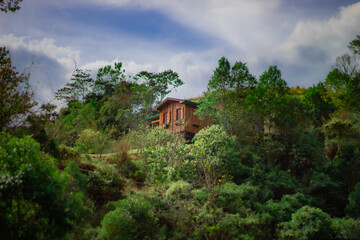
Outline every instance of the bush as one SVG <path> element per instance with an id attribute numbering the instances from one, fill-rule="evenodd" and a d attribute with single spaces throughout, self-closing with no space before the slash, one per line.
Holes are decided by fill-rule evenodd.
<path id="1" fill-rule="evenodd" d="M 105 163 L 107 162 L 102 162 L 94 171 L 89 173 L 89 187 L 87 191 L 87 195 L 92 199 L 97 207 L 101 207 L 109 201 L 115 201 L 121 198 L 124 187 L 126 182 L 122 175 L 120 175 L 118 171 L 115 166 L 116 165 Z"/>
<path id="2" fill-rule="evenodd" d="M 189 194 L 190 192 L 190 184 L 182 180 L 181 180 L 171 184 L 167 191 L 166 190 L 165 196 L 170 199 L 181 198 L 182 198 Z"/>
<path id="3" fill-rule="evenodd" d="M 306 240 L 326 240 L 331 239 L 332 233 L 330 229 L 331 221 L 331 217 L 320 209 L 318 208 L 313 208 L 308 206 L 304 206 L 293 214 L 291 221 L 280 224 L 279 239 Z"/>
<path id="4" fill-rule="evenodd" d="M 129 142 L 134 144 L 135 139 L 141 143 L 135 146 L 140 148 L 140 152 L 145 161 L 147 177 L 146 179 L 150 182 L 155 183 L 160 182 L 164 183 L 165 182 L 179 179 L 178 173 L 182 175 L 183 171 L 177 171 L 177 169 L 182 168 L 182 165 L 186 157 L 187 152 L 186 148 L 185 141 L 181 136 L 161 128 L 155 128 L 151 130 L 149 128 L 142 133 L 136 132 L 131 132 L 127 138 Z"/>
<path id="5" fill-rule="evenodd" d="M 60 159 L 62 162 L 73 161 L 77 161 L 79 159 L 80 155 L 80 153 L 72 148 L 64 145 L 60 145 L 59 147 L 60 155 Z"/>
<path id="6" fill-rule="evenodd" d="M 275 224 L 282 222 L 290 221 L 291 219 L 292 214 L 302 207 L 311 203 L 311 197 L 305 195 L 301 193 L 295 193 L 297 194 L 288 195 L 284 195 L 280 201 L 269 200 L 264 207 L 265 212 L 268 212 L 273 217 Z"/>
<path id="7" fill-rule="evenodd" d="M 96 153 L 101 157 L 102 154 L 104 150 L 108 144 L 110 139 L 107 135 L 99 131 L 97 131 L 90 129 L 84 129 L 79 136 L 79 137 L 75 145 L 76 146 L 86 154 L 91 153 Z"/>
<path id="8" fill-rule="evenodd" d="M 0 133 L 0 233 L 2 238 L 7 239 L 18 239 L 61 238 L 71 229 L 76 222 L 81 220 L 85 210 L 81 198 L 81 194 L 66 193 L 65 190 L 68 179 L 65 174 L 61 174 L 55 165 L 53 160 L 40 151 L 39 144 L 29 137 L 19 139 L 6 134 Z"/>
<path id="9" fill-rule="evenodd" d="M 349 203 L 346 207 L 347 216 L 348 215 L 354 217 L 360 217 L 360 182 L 356 184 L 354 189 L 350 194 L 348 198 L 349 202 Z"/>
<path id="10" fill-rule="evenodd" d="M 360 239 L 360 219 L 354 219 L 350 218 L 350 219 L 339 218 L 335 218 L 332 222 L 331 227 L 335 235 L 335 239 L 347 240 L 351 240 Z"/>
<path id="11" fill-rule="evenodd" d="M 106 214 L 103 219 L 101 223 L 101 227 L 99 230 L 99 238 L 104 240 L 129 239 L 152 239 L 157 232 L 157 221 L 153 214 L 153 209 L 150 203 L 144 197 L 137 195 L 131 195 L 127 198 L 119 201 L 118 200 L 116 209 Z"/>

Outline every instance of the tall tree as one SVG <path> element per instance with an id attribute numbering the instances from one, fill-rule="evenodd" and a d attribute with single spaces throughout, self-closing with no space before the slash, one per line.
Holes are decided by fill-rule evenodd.
<path id="1" fill-rule="evenodd" d="M 352 50 L 354 54 L 360 55 L 360 35 L 358 35 L 357 34 L 356 39 L 352 40 L 349 44 L 348 46 L 350 50 Z"/>
<path id="2" fill-rule="evenodd" d="M 129 128 L 133 127 L 137 124 L 136 119 L 134 107 L 135 106 L 134 101 L 135 95 L 132 89 L 133 84 L 125 81 L 116 87 L 116 89 L 112 95 L 106 100 L 102 106 L 99 111 L 99 125 L 101 129 L 107 130 L 112 137 L 117 138 L 122 134 L 125 134 Z"/>
<path id="3" fill-rule="evenodd" d="M 169 94 L 172 90 L 184 84 L 184 83 L 179 77 L 178 73 L 171 70 L 167 70 L 159 73 L 154 73 L 143 71 L 136 75 L 135 79 L 138 84 L 136 87 L 135 91 L 138 91 L 141 95 L 140 97 L 146 102 L 149 107 L 153 107 L 163 101 L 165 96 Z"/>
<path id="4" fill-rule="evenodd" d="M 21 0 L 0 0 L 0 11 L 7 13 L 8 12 L 14 12 L 20 9 L 19 3 L 23 1 Z"/>
<path id="5" fill-rule="evenodd" d="M 94 82 L 92 78 L 91 79 L 91 74 L 89 70 L 76 69 L 75 73 L 73 74 L 71 79 L 69 83 L 68 83 L 62 88 L 57 91 L 55 95 L 59 99 L 63 99 L 68 103 L 75 100 L 82 101 L 84 102 L 86 97 L 91 91 L 94 84 Z"/>
<path id="6" fill-rule="evenodd" d="M 349 76 L 354 77 L 359 71 L 359 65 L 357 57 L 354 55 L 345 54 L 336 58 L 336 62 L 335 66 L 340 72 L 344 74 L 348 74 Z"/>
<path id="7" fill-rule="evenodd" d="M 244 107 L 243 103 L 247 92 L 257 84 L 256 78 L 250 73 L 245 63 L 237 62 L 231 67 L 229 62 L 224 56 L 218 60 L 218 66 L 214 71 L 213 75 L 209 81 L 207 88 L 207 92 L 204 99 L 198 109 L 197 113 L 201 116 L 208 116 L 213 117 L 214 121 L 221 124 L 229 134 L 233 135 L 233 134 L 237 135 L 241 132 L 244 132 L 244 128 L 249 128 L 248 123 L 244 114 Z"/>
<path id="8" fill-rule="evenodd" d="M 9 52 L 6 48 L 0 47 L 0 116 L 0 131 L 9 130 L 13 128 L 21 125 L 25 123 L 27 114 L 29 114 L 31 110 L 37 103 L 33 100 L 33 93 L 28 82 L 29 74 L 21 74 L 17 72 L 15 67 L 12 66 L 12 61 L 8 56 Z"/>
<path id="9" fill-rule="evenodd" d="M 256 86 L 257 82 L 255 77 L 250 73 L 245 63 L 237 62 L 231 67 L 229 61 L 225 57 L 221 57 L 218 62 L 218 67 L 214 71 L 214 73 L 210 80 L 208 84 L 208 91 L 223 90 L 228 90 L 241 89 L 248 88 Z"/>
<path id="10" fill-rule="evenodd" d="M 275 66 L 270 66 L 268 70 L 266 71 L 260 76 L 259 81 L 257 88 L 253 89 L 246 97 L 247 106 L 250 111 L 254 113 L 257 119 L 256 122 L 258 122 L 259 126 L 263 126 L 267 125 L 268 132 L 270 132 L 274 125 L 274 121 L 276 117 L 276 110 L 280 109 L 280 105 L 288 89 L 286 81 L 282 77 L 281 71 Z"/>
<path id="11" fill-rule="evenodd" d="M 114 92 L 116 87 L 124 81 L 125 81 L 125 71 L 122 67 L 122 63 L 120 61 L 119 63 L 115 62 L 113 68 L 110 64 L 104 67 L 99 69 L 97 74 L 97 78 L 95 82 L 94 88 L 95 92 L 99 95 L 101 95 L 105 98 L 109 97 Z"/>

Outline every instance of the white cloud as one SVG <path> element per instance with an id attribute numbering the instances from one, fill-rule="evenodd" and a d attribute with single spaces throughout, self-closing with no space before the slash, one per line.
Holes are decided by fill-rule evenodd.
<path id="1" fill-rule="evenodd" d="M 299 21 L 296 26 L 289 36 L 287 40 L 280 45 L 273 49 L 273 53 L 271 55 L 272 60 L 284 61 L 290 64 L 310 65 L 319 61 L 322 62 L 325 60 L 334 61 L 335 57 L 343 54 L 349 41 L 355 38 L 356 34 L 359 34 L 360 18 L 360 3 L 341 8 L 339 14 L 324 21 Z M 312 57 L 312 59 L 308 59 L 308 57 Z M 307 54 L 306 51 L 310 51 Z"/>
<path id="2" fill-rule="evenodd" d="M 12 34 L 0 36 L 0 42 L 7 47 L 14 50 L 25 49 L 35 55 L 33 56 L 39 55 L 43 55 L 47 57 L 56 61 L 67 69 L 74 69 L 74 61 L 77 62 L 79 61 L 81 52 L 70 47 L 65 47 L 57 46 L 54 39 L 49 38 L 45 38 L 38 40 L 30 39 L 30 37 L 17 37 Z"/>
<path id="3" fill-rule="evenodd" d="M 177 22 L 185 26 L 206 34 L 212 37 L 220 40 L 234 48 L 248 53 L 251 50 L 255 50 L 261 46 L 265 47 L 277 40 L 280 33 L 281 25 L 281 21 L 276 17 L 279 15 L 278 10 L 284 0 L 199 0 L 195 1 L 191 0 L 178 1 L 174 0 L 134 0 L 130 1 L 98 0 L 92 0 L 92 2 L 102 5 L 107 5 L 119 7 L 130 7 L 145 10 L 155 10 L 163 14 Z M 266 36 L 266 41 L 263 40 Z"/>
<path id="4" fill-rule="evenodd" d="M 24 37 L 17 37 L 12 34 L 0 36 L 0 42 L 5 46 L 10 49 L 11 56 L 15 65 L 19 71 L 23 71 L 25 69 L 30 69 L 30 83 L 35 93 L 35 97 L 38 102 L 44 103 L 52 100 L 57 89 L 61 88 L 67 82 L 68 82 L 76 66 L 76 62 L 79 61 L 81 52 L 71 47 L 64 47 L 56 45 L 55 39 L 45 38 L 38 40 L 23 36 Z"/>
<path id="5" fill-rule="evenodd" d="M 179 97 L 190 97 L 201 94 L 205 89 L 208 80 L 220 57 L 225 56 L 233 63 L 237 60 L 247 62 L 251 72 L 258 76 L 270 65 L 278 64 L 288 80 L 309 85 L 308 82 L 321 80 L 332 64 L 335 57 L 343 53 L 348 42 L 354 38 L 360 25 L 360 3 L 341 8 L 338 14 L 322 20 L 311 20 L 300 11 L 293 9 L 284 12 L 285 0 L 157 0 L 97 0 L 57 1 L 33 0 L 45 8 L 50 4 L 66 11 L 74 7 L 96 5 L 99 14 L 106 14 L 107 9 L 122 8 L 140 12 L 155 11 L 163 15 L 203 38 L 210 50 L 204 50 L 200 46 L 176 44 L 170 40 L 157 38 L 150 40 L 135 31 L 129 32 L 123 29 L 95 27 L 74 17 L 64 20 L 61 15 L 51 19 L 52 24 L 63 30 L 60 34 L 52 32 L 49 36 L 45 27 L 35 25 L 25 34 L 35 36 L 39 40 L 11 35 L 0 36 L 0 41 L 18 49 L 23 48 L 33 53 L 43 55 L 55 61 L 66 70 L 67 75 L 57 78 L 63 85 L 75 67 L 70 57 L 76 59 L 79 67 L 89 69 L 95 74 L 98 68 L 121 61 L 124 65 L 126 73 L 133 76 L 143 70 L 155 72 L 171 69 L 179 73 L 180 77 L 185 83 L 176 94 Z M 26 3 L 34 7 L 32 3 Z"/>

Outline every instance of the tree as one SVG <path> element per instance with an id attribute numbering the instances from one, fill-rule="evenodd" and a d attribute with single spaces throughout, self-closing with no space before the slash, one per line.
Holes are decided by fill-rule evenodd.
<path id="1" fill-rule="evenodd" d="M 358 182 L 355 186 L 353 191 L 350 193 L 348 197 L 349 203 L 346 207 L 347 216 L 348 215 L 357 218 L 359 218 L 360 216 L 360 182 Z"/>
<path id="2" fill-rule="evenodd" d="M 132 127 L 137 123 L 135 111 L 134 106 L 135 95 L 132 89 L 133 84 L 125 81 L 118 85 L 113 93 L 103 104 L 99 111 L 99 125 L 101 129 L 108 130 L 110 135 L 117 139 L 121 134 L 124 134 Z"/>
<path id="3" fill-rule="evenodd" d="M 112 94 L 115 90 L 118 85 L 125 81 L 125 71 L 122 67 L 122 63 L 120 61 L 119 63 L 115 62 L 113 68 L 110 64 L 98 70 L 97 77 L 94 85 L 94 89 L 97 94 L 103 96 L 103 98 L 107 98 L 112 95 Z"/>
<path id="4" fill-rule="evenodd" d="M 332 101 L 334 105 L 338 108 L 351 110 L 353 109 L 355 110 L 360 109 L 359 103 L 360 99 L 360 74 L 356 73 L 352 76 L 346 73 L 341 72 L 340 70 L 336 68 L 329 73 L 326 78 L 325 82 L 325 86 L 328 90 L 328 94 Z"/>
<path id="5" fill-rule="evenodd" d="M 327 76 L 325 81 L 325 85 L 328 90 L 328 94 L 332 100 L 335 106 L 344 109 L 352 109 L 359 110 L 360 92 L 360 69 L 359 64 L 357 60 L 360 55 L 360 36 L 358 35 L 356 39 L 349 43 L 349 49 L 352 50 L 355 55 L 353 56 L 346 54 L 337 58 L 336 61 L 336 68 L 330 72 Z"/>
<path id="6" fill-rule="evenodd" d="M 218 67 L 214 71 L 214 73 L 210 80 L 208 84 L 208 90 L 209 92 L 217 90 L 229 90 L 249 88 L 256 86 L 257 82 L 255 77 L 250 73 L 245 63 L 237 62 L 230 69 L 230 63 L 225 57 L 221 57 L 218 62 Z"/>
<path id="7" fill-rule="evenodd" d="M 68 146 L 73 146 L 79 135 L 83 130 L 89 128 L 91 129 L 96 128 L 96 110 L 90 103 L 86 104 L 83 104 L 77 101 L 73 101 L 68 108 L 65 108 L 61 110 L 59 115 L 55 122 L 50 122 L 46 124 L 46 131 L 48 135 L 57 140 L 60 144 L 64 144 Z"/>
<path id="8" fill-rule="evenodd" d="M 321 126 L 323 122 L 324 122 L 330 118 L 330 114 L 336 109 L 331 101 L 331 100 L 327 94 L 327 90 L 323 82 L 319 82 L 316 86 L 311 87 L 306 91 L 303 99 L 302 100 L 303 103 L 305 108 L 305 112 L 306 112 L 312 116 L 313 116 L 315 122 L 315 126 Z"/>
<path id="9" fill-rule="evenodd" d="M 69 83 L 68 83 L 62 88 L 57 91 L 55 95 L 59 100 L 63 99 L 68 103 L 75 100 L 84 102 L 86 99 L 86 97 L 91 91 L 94 83 L 89 70 L 76 69 Z"/>
<path id="10" fill-rule="evenodd" d="M 81 220 L 85 211 L 80 194 L 67 194 L 65 190 L 67 183 L 67 179 L 66 175 L 61 173 L 56 167 L 53 160 L 40 151 L 39 144 L 29 137 L 19 139 L 0 132 L 0 233 L 2 238 L 7 239 L 46 239 L 57 238 L 61 239 L 73 226 L 77 222 Z"/>
<path id="11" fill-rule="evenodd" d="M 257 88 L 254 88 L 246 97 L 246 101 L 248 110 L 254 114 L 255 118 L 255 122 L 261 127 L 266 127 L 267 133 L 271 133 L 276 126 L 274 122 L 278 116 L 278 112 L 282 110 L 280 102 L 282 104 L 284 97 L 288 90 L 287 83 L 282 77 L 281 71 L 275 66 L 270 66 L 268 70 L 266 71 L 260 76 Z"/>
<path id="12" fill-rule="evenodd" d="M 14 12 L 20 9 L 19 3 L 23 1 L 21 0 L 0 0 L 0 11 L 1 11 L 6 13 L 10 11 L 10 12 Z"/>
<path id="13" fill-rule="evenodd" d="M 86 129 L 79 134 L 79 138 L 75 145 L 76 145 L 80 146 L 85 153 L 86 154 L 90 153 L 88 152 L 96 153 L 98 154 L 100 158 L 101 158 L 103 151 L 107 146 L 109 142 L 109 137 L 105 134 L 99 131 L 97 131 L 90 129 Z"/>
<path id="14" fill-rule="evenodd" d="M 0 46 L 0 109 L 1 107 L 0 116 L 0 131 L 7 131 L 19 126 L 23 125 L 26 121 L 26 116 L 30 113 L 32 108 L 37 104 L 33 99 L 33 93 L 28 82 L 29 74 L 21 74 L 17 72 L 15 67 L 12 66 L 12 60 L 8 57 L 9 51 L 5 48 Z"/>
<path id="15" fill-rule="evenodd" d="M 208 116 L 213 118 L 215 122 L 221 124 L 230 135 L 238 135 L 243 134 L 249 130 L 249 122 L 244 114 L 244 100 L 247 93 L 251 88 L 255 87 L 257 82 L 255 77 L 250 73 L 245 63 L 237 62 L 231 67 L 229 62 L 224 56 L 218 60 L 218 66 L 214 71 L 213 75 L 209 81 L 207 88 L 207 92 L 196 113 L 203 117 Z"/>
<path id="16" fill-rule="evenodd" d="M 336 62 L 335 66 L 341 73 L 349 75 L 350 77 L 354 77 L 359 71 L 359 65 L 357 61 L 357 57 L 353 55 L 351 57 L 349 54 L 345 54 L 336 58 Z"/>
<path id="17" fill-rule="evenodd" d="M 144 106 L 151 109 L 158 104 L 162 102 L 165 96 L 170 93 L 173 89 L 179 87 L 185 83 L 179 78 L 179 74 L 171 70 L 167 70 L 159 73 L 154 73 L 143 71 L 136 75 L 135 80 L 138 84 L 137 86 L 134 86 L 137 93 L 139 93 L 140 101 L 144 103 Z"/>
<path id="18" fill-rule="evenodd" d="M 291 221 L 287 222 L 282 225 L 283 227 L 279 233 L 279 239 L 304 240 L 318 240 L 325 239 L 323 240 L 331 239 L 332 232 L 329 231 L 331 223 L 331 219 L 329 215 L 320 209 L 307 206 L 304 206 L 293 214 Z"/>
<path id="19" fill-rule="evenodd" d="M 357 34 L 356 39 L 353 40 L 349 43 L 348 48 L 354 52 L 354 54 L 360 55 L 360 35 L 358 35 Z"/>

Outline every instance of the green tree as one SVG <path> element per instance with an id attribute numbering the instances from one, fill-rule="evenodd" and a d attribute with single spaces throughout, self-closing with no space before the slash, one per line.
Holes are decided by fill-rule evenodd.
<path id="1" fill-rule="evenodd" d="M 327 94 L 327 90 L 323 82 L 319 82 L 316 86 L 310 87 L 310 88 L 306 90 L 304 97 L 302 100 L 305 109 L 304 110 L 311 116 L 313 116 L 315 126 L 321 126 L 324 122 L 330 118 L 330 114 L 335 110 L 335 107 Z"/>
<path id="2" fill-rule="evenodd" d="M 114 138 L 118 138 L 123 135 L 131 128 L 135 127 L 138 122 L 137 117 L 135 111 L 135 94 L 132 88 L 133 84 L 125 81 L 124 81 L 116 87 L 112 95 L 108 97 L 106 101 L 103 104 L 99 111 L 99 124 L 100 128 L 105 130 Z"/>
<path id="3" fill-rule="evenodd" d="M 359 84 L 360 78 L 359 76 L 352 77 L 346 73 L 342 73 L 339 69 L 335 69 L 326 76 L 325 85 L 328 90 L 328 94 L 332 100 L 332 101 L 337 108 L 346 109 L 353 109 L 351 108 L 358 109 L 358 103 L 360 99 L 360 93 L 359 95 L 360 88 Z"/>
<path id="4" fill-rule="evenodd" d="M 354 52 L 354 54 L 360 55 L 360 35 L 358 35 L 357 34 L 356 39 L 353 40 L 349 43 L 348 48 Z"/>
<path id="5" fill-rule="evenodd" d="M 153 73 L 145 71 L 138 73 L 134 79 L 137 83 L 137 85 L 134 85 L 136 91 L 139 95 L 139 100 L 142 105 L 146 108 L 151 109 L 163 101 L 165 96 L 169 94 L 172 90 L 184 84 L 184 83 L 179 77 L 178 73 L 171 70 L 166 70 L 159 73 Z"/>
<path id="6" fill-rule="evenodd" d="M 120 62 L 115 62 L 113 68 L 110 64 L 98 70 L 97 77 L 94 86 L 94 91 L 95 91 L 97 95 L 101 95 L 105 99 L 111 96 L 115 90 L 117 86 L 123 82 L 126 78 L 124 69 L 122 69 L 122 63 Z"/>
<path id="7" fill-rule="evenodd" d="M 42 151 L 49 153 L 52 156 L 58 159 L 60 157 L 60 153 L 56 142 L 54 138 L 46 133 L 45 127 L 47 123 L 53 123 L 58 114 L 56 112 L 56 106 L 51 104 L 43 104 L 40 108 L 40 110 L 28 116 L 27 120 L 30 126 L 25 126 L 24 131 L 26 135 L 31 135 L 36 141 L 40 143 Z M 18 131 L 22 131 L 19 128 Z"/>
<path id="8" fill-rule="evenodd" d="M 19 139 L 0 132 L 0 232 L 3 239 L 37 239 L 62 238 L 76 223 L 82 219 L 84 209 L 80 194 L 69 194 L 65 193 L 67 181 L 67 177 L 58 170 L 55 165 L 53 160 L 40 151 L 39 144 L 29 137 Z"/>
<path id="9" fill-rule="evenodd" d="M 304 206 L 292 215 L 291 221 L 282 224 L 279 232 L 279 239 L 296 240 L 326 240 L 331 239 L 332 232 L 329 231 L 331 223 L 331 219 L 329 215 L 320 209 L 307 206 Z"/>
<path id="10" fill-rule="evenodd" d="M 360 216 L 360 182 L 358 182 L 355 186 L 354 190 L 350 193 L 349 198 L 348 196 L 349 203 L 346 207 L 346 211 L 349 216 L 359 218 Z"/>
<path id="11" fill-rule="evenodd" d="M 282 103 L 284 97 L 288 90 L 287 83 L 282 77 L 281 71 L 275 66 L 270 66 L 268 70 L 266 71 L 260 76 L 259 81 L 257 88 L 253 89 L 246 97 L 246 101 L 247 105 L 249 111 L 256 116 L 254 120 L 258 123 L 258 126 L 264 128 L 265 132 L 270 133 L 277 127 L 274 122 L 277 117 L 277 112 L 281 111 L 280 103 Z"/>
<path id="12" fill-rule="evenodd" d="M 72 101 L 68 107 L 61 110 L 59 115 L 55 122 L 48 122 L 45 127 L 46 132 L 50 137 L 55 139 L 58 143 L 67 145 L 68 146 L 73 146 L 79 135 L 83 130 L 88 129 L 94 129 L 97 127 L 96 118 L 96 110 L 91 103 L 85 104 L 85 105 L 77 101 Z"/>
<path id="13" fill-rule="evenodd" d="M 257 82 L 255 77 L 250 73 L 246 64 L 247 63 L 237 62 L 231 67 L 229 61 L 225 57 L 221 57 L 218 62 L 218 67 L 214 71 L 213 75 L 210 80 L 208 84 L 208 91 L 225 90 L 229 90 L 249 88 L 256 86 Z"/>
<path id="14" fill-rule="evenodd" d="M 17 72 L 15 67 L 12 66 L 12 61 L 8 56 L 9 52 L 6 48 L 2 47 L 0 49 L 0 118 L 0 131 L 8 131 L 22 125 L 26 122 L 26 118 L 36 104 L 36 103 L 33 99 L 33 93 L 28 82 L 29 74 L 21 74 Z"/>
<path id="15" fill-rule="evenodd" d="M 109 143 L 109 137 L 105 134 L 99 131 L 97 131 L 90 129 L 86 129 L 81 132 L 81 133 L 75 145 L 79 146 L 86 154 L 91 153 L 95 153 L 99 155 L 99 157 L 101 157 L 102 153 Z"/>
<path id="16" fill-rule="evenodd" d="M 196 113 L 203 117 L 212 117 L 215 122 L 221 124 L 230 135 L 243 135 L 251 129 L 251 125 L 249 120 L 245 114 L 244 105 L 243 103 L 247 93 L 251 88 L 255 87 L 257 82 L 255 77 L 250 73 L 245 63 L 237 62 L 231 67 L 229 62 L 224 56 L 218 60 L 218 67 L 214 70 L 213 75 L 209 81 L 207 88 L 207 92 Z"/>
<path id="17" fill-rule="evenodd" d="M 334 232 L 335 236 L 335 239 L 344 240 L 353 240 L 360 239 L 360 220 L 358 219 L 346 218 L 348 219 L 342 218 L 334 218 L 332 222 L 331 227 Z"/>
<path id="18" fill-rule="evenodd" d="M 129 196 L 125 199 L 118 201 L 116 209 L 107 213 L 104 217 L 101 223 L 101 228 L 99 228 L 99 235 L 100 239 L 108 240 L 115 239 L 125 239 L 129 240 L 136 239 L 153 239 L 157 231 L 157 221 L 153 214 L 153 208 L 150 203 L 147 199 L 141 196 L 133 194 Z"/>
<path id="19" fill-rule="evenodd" d="M 89 70 L 76 69 L 69 83 L 68 83 L 62 88 L 58 90 L 55 94 L 57 98 L 61 100 L 63 99 L 68 103 L 72 101 L 80 101 L 84 102 L 85 101 L 85 97 L 91 92 L 94 82 L 92 78 L 91 79 L 91 74 Z"/>

